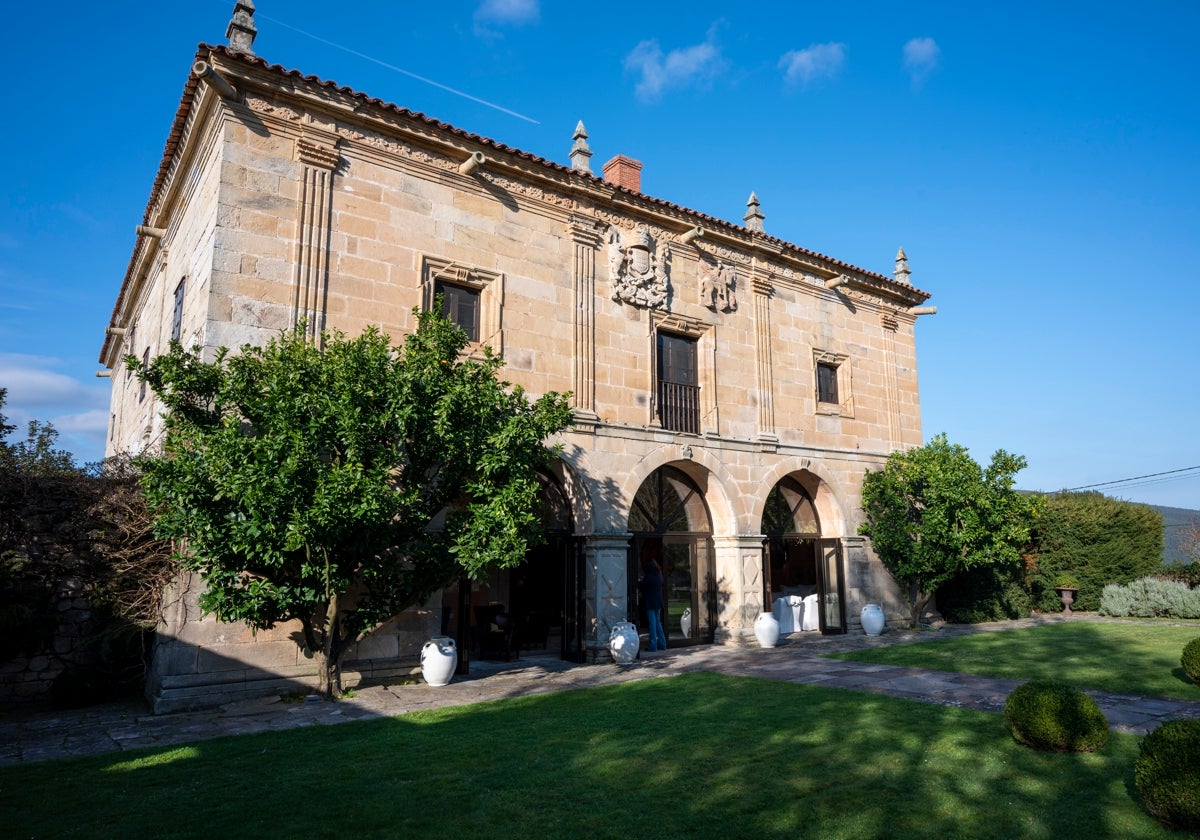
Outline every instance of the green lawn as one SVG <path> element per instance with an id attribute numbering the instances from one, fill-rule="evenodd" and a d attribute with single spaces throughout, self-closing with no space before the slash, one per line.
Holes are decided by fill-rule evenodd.
<path id="1" fill-rule="evenodd" d="M 1131 623 L 1078 621 L 863 650 L 834 656 L 842 659 L 927 668 L 1015 679 L 1060 679 L 1081 687 L 1123 693 L 1200 700 L 1200 687 L 1188 681 L 1179 661 L 1185 644 L 1200 635 L 1200 625 L 1186 626 L 1144 625 Z"/>
<path id="2" fill-rule="evenodd" d="M 1141 811 L 1131 785 L 1137 738 L 1115 734 L 1100 754 L 1042 754 L 1014 745 L 1000 716 L 858 693 L 763 680 L 696 674 L 515 699 L 366 722 L 218 739 L 180 748 L 0 768 L 0 822 L 6 837 L 236 838 L 623 838 L 643 837 L 998 838 L 1148 838 L 1172 836 Z"/>

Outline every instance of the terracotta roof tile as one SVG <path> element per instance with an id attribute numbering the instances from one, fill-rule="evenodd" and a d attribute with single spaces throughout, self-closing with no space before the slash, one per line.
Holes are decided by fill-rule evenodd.
<path id="1" fill-rule="evenodd" d="M 200 43 L 194 60 L 203 61 L 214 53 L 334 92 L 357 99 L 366 105 L 423 123 L 430 127 L 526 161 L 537 166 L 568 174 L 573 178 L 587 180 L 653 205 L 687 215 L 697 222 L 751 235 L 756 239 L 788 251 L 816 258 L 833 266 L 850 270 L 912 291 L 927 298 L 929 294 L 913 287 L 898 283 L 891 277 L 861 268 L 766 234 L 749 232 L 742 226 L 606 181 L 601 177 L 584 173 L 422 114 L 365 94 L 343 85 L 276 64 L 270 64 L 262 58 L 231 50 L 225 46 Z M 150 214 L 163 188 L 186 123 L 198 84 L 198 79 L 190 72 L 166 143 L 162 158 L 143 217 L 143 224 L 152 225 Z M 139 242 L 134 249 L 122 288 L 113 312 L 114 321 L 121 308 L 128 280 L 142 246 Z"/>

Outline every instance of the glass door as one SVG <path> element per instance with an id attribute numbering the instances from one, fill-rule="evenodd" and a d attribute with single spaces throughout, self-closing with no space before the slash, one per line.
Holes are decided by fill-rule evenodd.
<path id="1" fill-rule="evenodd" d="M 823 634 L 839 634 L 845 632 L 845 604 L 841 544 L 838 538 L 822 538 L 817 540 L 818 562 L 817 567 L 820 604 L 820 629 Z"/>

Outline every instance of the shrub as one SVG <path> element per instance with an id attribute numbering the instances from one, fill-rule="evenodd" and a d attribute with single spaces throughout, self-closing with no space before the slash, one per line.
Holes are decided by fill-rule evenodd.
<path id="1" fill-rule="evenodd" d="M 1129 586 L 1117 584 L 1107 584 L 1102 591 L 1100 606 L 1100 614 L 1117 617 L 1130 617 L 1133 613 L 1133 597 Z"/>
<path id="2" fill-rule="evenodd" d="M 1093 752 L 1103 747 L 1107 741 L 1109 733 L 1107 720 L 1095 702 L 1080 690 L 1066 683 L 1044 680 L 1035 680 L 1018 687 L 1007 698 L 1004 714 L 1006 724 L 1017 742 L 1038 750 L 1054 752 Z"/>
<path id="3" fill-rule="evenodd" d="M 1173 720 L 1162 725 L 1149 734 L 1142 743 L 1140 755 L 1135 764 L 1135 784 L 1144 806 L 1149 813 L 1165 825 L 1174 829 L 1200 832 L 1200 719 Z"/>
<path id="4" fill-rule="evenodd" d="M 973 568 L 957 576 L 937 590 L 937 608 L 948 621 L 959 623 L 975 623 L 1028 617 L 1032 608 L 1029 593 L 1024 583 L 1024 570 L 1020 565 L 992 564 Z"/>
<path id="5" fill-rule="evenodd" d="M 1164 541 L 1163 521 L 1160 514 L 1148 506 L 1109 498 L 1097 492 L 1063 492 L 1047 497 L 1045 508 L 1034 529 L 1033 540 L 1034 567 L 1029 578 L 1034 609 L 1052 613 L 1061 611 L 1061 601 L 1055 590 L 1059 574 L 1069 574 L 1078 584 L 1073 606 L 1075 610 L 1093 611 L 1100 606 L 1101 589 L 1108 583 L 1123 584 L 1154 572 L 1160 567 Z"/>
<path id="6" fill-rule="evenodd" d="M 1100 610 L 1103 614 L 1117 616 L 1190 618 L 1200 618 L 1200 590 L 1193 590 L 1182 582 L 1154 577 L 1144 577 L 1122 586 L 1113 584 L 1105 587 L 1101 597 Z"/>
<path id="7" fill-rule="evenodd" d="M 1161 569 L 1157 572 L 1157 576 L 1167 579 L 1180 581 L 1193 588 L 1200 586 L 1200 561 L 1195 561 L 1185 564 L 1164 563 Z"/>
<path id="8" fill-rule="evenodd" d="M 1181 661 L 1182 666 L 1187 676 L 1192 682 L 1200 684 L 1200 636 L 1187 644 L 1183 650 Z"/>

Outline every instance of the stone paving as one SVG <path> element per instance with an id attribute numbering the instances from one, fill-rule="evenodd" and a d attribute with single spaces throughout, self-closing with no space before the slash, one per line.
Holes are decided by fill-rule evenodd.
<path id="1" fill-rule="evenodd" d="M 702 646 L 645 654 L 631 666 L 573 664 L 545 655 L 528 655 L 515 662 L 471 662 L 471 674 L 439 688 L 420 684 L 369 687 L 356 691 L 353 697 L 335 702 L 307 701 L 288 703 L 276 698 L 244 701 L 209 710 L 154 716 L 137 700 L 74 711 L 60 712 L 8 710 L 0 722 L 0 766 L 59 758 L 164 746 L 225 736 L 398 715 L 413 711 L 703 671 L 857 690 L 949 706 L 996 712 L 1002 711 L 1006 697 L 1019 681 L 914 668 L 826 659 L 826 654 L 877 646 L 1003 630 L 1061 620 L 1056 617 L 1039 617 L 1021 621 L 979 625 L 945 625 L 935 633 L 893 630 L 876 639 L 861 635 L 822 637 L 814 633 L 791 635 L 773 649 Z M 1200 717 L 1200 702 L 1151 698 L 1091 691 L 1114 730 L 1143 734 L 1172 718 Z"/>

